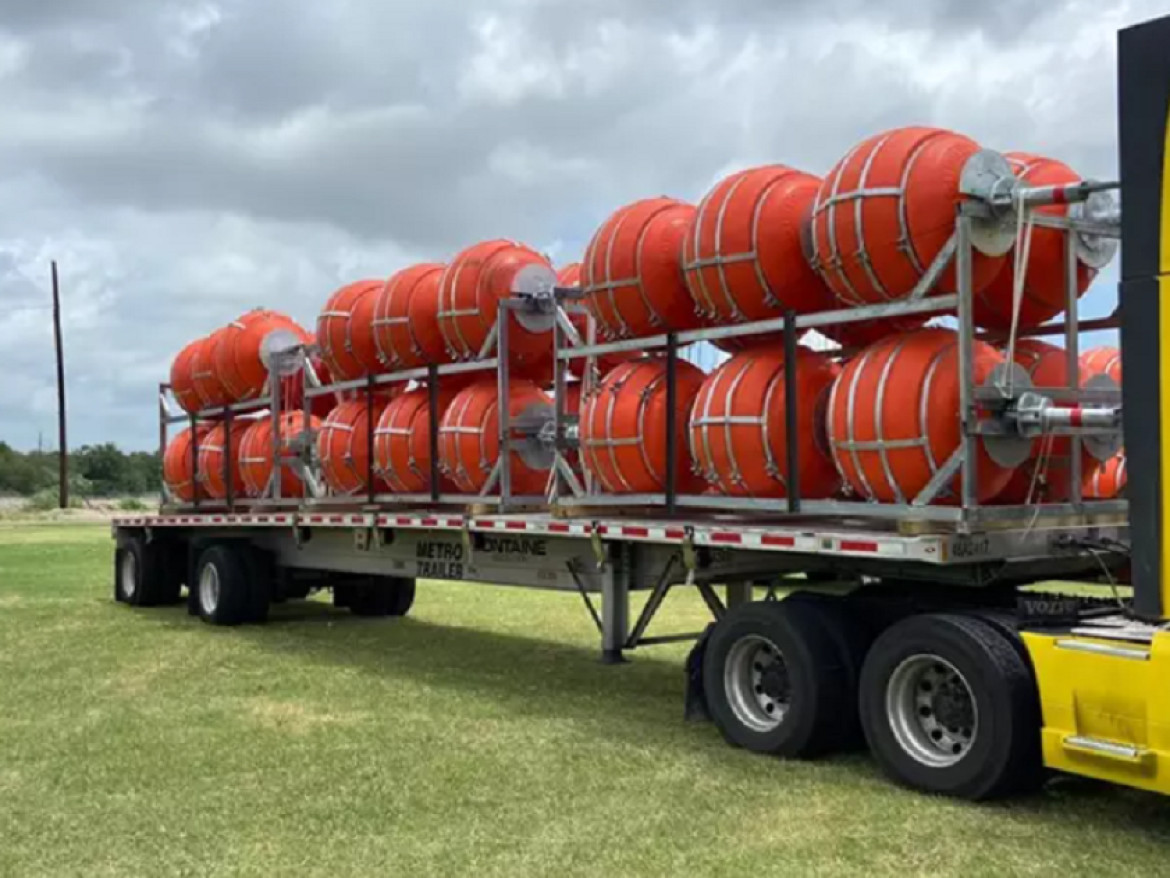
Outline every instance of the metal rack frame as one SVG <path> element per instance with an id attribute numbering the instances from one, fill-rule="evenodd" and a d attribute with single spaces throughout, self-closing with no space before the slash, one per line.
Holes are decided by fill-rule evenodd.
<path id="1" fill-rule="evenodd" d="M 188 415 L 177 415 L 168 408 L 168 384 L 160 385 L 160 449 L 165 450 L 168 424 L 187 422 L 194 429 L 201 423 L 220 419 L 227 425 L 224 464 L 228 495 L 222 502 L 198 498 L 185 508 L 234 510 L 238 507 L 283 507 L 484 506 L 500 510 L 546 505 L 553 510 L 652 507 L 672 517 L 687 509 L 715 513 L 752 513 L 778 517 L 825 516 L 941 523 L 962 531 L 988 526 L 1060 521 L 1109 522 L 1125 516 L 1125 500 L 1084 501 L 1081 488 L 1082 442 L 1072 441 L 1069 502 L 1020 506 L 979 504 L 976 495 L 979 440 L 1002 431 L 1002 424 L 980 415 L 980 409 L 1006 401 L 1000 388 L 974 385 L 974 341 L 1003 339 L 1001 334 L 978 331 L 973 322 L 973 225 L 987 216 L 988 204 L 974 199 L 959 204 L 953 234 L 907 297 L 889 303 L 805 314 L 789 311 L 782 317 L 749 323 L 660 333 L 646 337 L 598 342 L 596 320 L 578 301 L 584 293 L 578 288 L 555 288 L 536 294 L 518 294 L 499 303 L 495 325 L 476 356 L 459 362 L 419 367 L 323 385 L 310 364 L 310 349 L 299 347 L 286 354 L 294 359 L 271 371 L 267 397 Z M 801 496 L 799 444 L 787 443 L 788 491 L 784 498 L 752 498 L 683 493 L 678 489 L 676 372 L 680 348 L 694 342 L 781 335 L 787 361 L 796 359 L 799 335 L 806 330 L 909 315 L 953 316 L 957 322 L 961 437 L 959 447 L 915 498 L 902 503 L 808 498 Z M 378 493 L 373 450 L 376 427 L 373 416 L 367 419 L 370 453 L 364 494 L 334 495 L 321 485 L 311 430 L 296 438 L 296 454 L 282 455 L 279 431 L 281 376 L 300 368 L 303 376 L 303 412 L 307 425 L 313 400 L 322 395 L 362 390 L 371 411 L 378 388 L 424 380 L 429 390 L 430 491 L 422 493 Z M 567 455 L 580 447 L 578 415 L 564 408 L 570 361 L 584 359 L 582 394 L 588 395 L 599 380 L 598 357 L 607 353 L 660 351 L 666 360 L 666 406 L 667 468 L 662 492 L 644 494 L 604 493 L 584 466 L 578 474 Z M 536 438 L 552 447 L 552 465 L 544 497 L 514 495 L 510 460 L 518 434 L 510 413 L 509 327 L 513 313 L 528 310 L 552 314 L 554 406 L 550 425 L 520 424 L 524 440 Z M 476 494 L 446 494 L 440 488 L 438 384 L 442 376 L 494 371 L 498 386 L 499 456 L 484 488 Z M 1094 219 L 1034 213 L 1030 223 L 1065 233 L 1066 308 L 1063 322 L 1020 331 L 1017 336 L 1063 335 L 1068 362 L 1069 386 L 1043 390 L 1052 400 L 1087 405 L 1120 405 L 1121 391 L 1080 388 L 1079 334 L 1082 329 L 1116 328 L 1117 316 L 1081 324 L 1078 311 L 1076 235 L 1120 238 L 1117 224 Z M 232 418 L 266 409 L 273 421 L 273 459 L 303 467 L 305 494 L 297 499 L 281 497 L 281 465 L 274 466 L 272 483 L 260 498 L 236 498 L 230 476 Z M 797 433 L 796 369 L 785 369 L 786 425 L 788 436 Z M 957 504 L 946 505 L 935 502 L 958 474 L 961 489 Z M 956 277 L 956 292 L 936 292 L 937 282 L 953 264 Z M 198 485 L 198 447 L 192 443 L 192 473 Z M 572 317 L 584 318 L 584 338 Z M 164 490 L 164 506 L 178 508 Z"/>
<path id="2" fill-rule="evenodd" d="M 554 340 L 559 377 L 565 361 L 586 358 L 586 374 L 594 373 L 596 358 L 602 354 L 635 351 L 663 351 L 667 365 L 666 436 L 667 469 L 662 492 L 646 494 L 605 493 L 589 488 L 563 493 L 561 480 L 554 480 L 551 502 L 585 508 L 629 506 L 660 507 L 670 516 L 682 509 L 760 513 L 778 516 L 851 516 L 857 518 L 911 520 L 953 524 L 962 530 L 995 523 L 1051 521 L 1057 519 L 1101 520 L 1127 513 L 1125 500 L 1084 500 L 1082 493 L 1082 442 L 1072 441 L 1069 502 L 1020 506 L 979 504 L 976 495 L 979 437 L 997 433 L 998 422 L 980 416 L 980 407 L 1006 401 L 998 388 L 974 385 L 974 341 L 997 338 L 997 333 L 979 333 L 973 321 L 973 222 L 986 215 L 986 205 L 971 200 L 958 205 L 954 233 L 907 297 L 885 304 L 798 315 L 790 310 L 782 317 L 751 323 L 690 330 L 591 344 L 572 333 L 557 332 Z M 804 330 L 921 313 L 956 318 L 960 380 L 960 446 L 919 495 L 907 503 L 803 498 L 799 486 L 800 461 L 798 443 L 788 442 L 786 463 L 789 481 L 787 496 L 778 500 L 678 493 L 674 443 L 678 416 L 674 383 L 679 347 L 692 342 L 782 334 L 786 361 L 795 361 L 799 334 Z M 1121 405 L 1121 391 L 1080 388 L 1078 262 L 1074 236 L 1085 233 L 1119 240 L 1119 230 L 1114 224 L 1076 217 L 1033 214 L 1032 224 L 1062 231 L 1065 239 L 1066 306 L 1064 322 L 1021 331 L 1017 336 L 1064 335 L 1070 382 L 1066 388 L 1042 390 L 1050 399 L 1086 405 Z M 786 435 L 796 435 L 797 414 L 796 369 L 785 369 Z M 955 506 L 934 503 L 958 473 L 960 477 L 960 500 Z M 956 292 L 931 295 L 940 277 L 953 264 L 956 270 Z M 1087 325 L 1094 329 L 1118 327 L 1117 315 Z M 557 401 L 558 440 L 567 415 Z M 562 306 L 558 306 L 558 326 L 572 328 Z M 558 470 L 569 467 L 557 442 Z"/>

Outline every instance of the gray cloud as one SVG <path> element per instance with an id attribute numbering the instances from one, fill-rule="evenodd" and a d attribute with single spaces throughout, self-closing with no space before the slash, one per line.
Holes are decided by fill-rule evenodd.
<path id="1" fill-rule="evenodd" d="M 1092 176 L 1115 174 L 1113 33 L 1119 26 L 1162 11 L 1158 2 L 1098 3 L 814 0 L 662 0 L 497 0 L 472 5 L 451 0 L 399 4 L 365 0 L 309 5 L 275 0 L 60 0 L 50 3 L 0 2 L 0 205 L 0 349 L 5 352 L 6 380 L 0 388 L 0 437 L 28 446 L 52 421 L 52 361 L 43 308 L 49 258 L 60 259 L 66 284 L 70 380 L 77 442 L 113 439 L 138 448 L 153 441 L 153 390 L 180 344 L 258 303 L 283 308 L 308 324 L 333 287 L 361 275 L 384 275 L 416 259 L 444 259 L 480 237 L 505 235 L 523 239 L 565 260 L 576 257 L 605 214 L 633 198 L 662 193 L 696 200 L 721 174 L 750 164 L 780 160 L 821 174 L 857 139 L 898 124 L 938 124 L 962 130 L 995 148 L 1048 151 Z"/>

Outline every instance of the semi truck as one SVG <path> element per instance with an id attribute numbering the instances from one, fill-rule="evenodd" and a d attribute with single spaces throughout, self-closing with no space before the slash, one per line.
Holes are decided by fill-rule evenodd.
<path id="1" fill-rule="evenodd" d="M 328 588 L 336 605 L 363 616 L 403 616 L 411 610 L 417 581 L 435 579 L 558 590 L 580 600 L 599 637 L 601 659 L 614 664 L 655 643 L 694 642 L 684 668 L 686 713 L 711 719 L 730 744 L 763 754 L 805 759 L 864 744 L 891 779 L 921 791 L 977 800 L 1026 790 L 1054 770 L 1170 794 L 1170 569 L 1170 426 L 1170 16 L 1123 30 L 1118 41 L 1120 183 L 1026 186 L 986 155 L 968 165 L 951 241 L 927 274 L 931 283 L 953 266 L 956 290 L 882 305 L 600 343 L 573 321 L 574 291 L 563 288 L 521 289 L 501 307 L 494 356 L 317 387 L 307 375 L 303 402 L 324 391 L 374 394 L 380 386 L 479 369 L 498 374 L 501 396 L 508 390 L 507 317 L 513 310 L 555 321 L 557 404 L 552 418 L 512 422 L 501 405 L 500 463 L 482 497 L 445 497 L 434 468 L 430 495 L 272 496 L 186 503 L 167 498 L 158 513 L 115 519 L 114 598 L 139 608 L 186 600 L 191 613 L 216 626 L 263 622 L 271 605 Z M 613 496 L 580 481 L 570 462 L 580 445 L 577 418 L 561 404 L 567 363 L 625 351 L 659 350 L 673 369 L 681 346 L 694 341 L 755 335 L 777 338 L 793 356 L 798 332 L 862 319 L 918 314 L 952 313 L 960 343 L 962 445 L 918 497 L 887 503 L 801 499 L 797 477 L 783 500 L 755 500 L 680 493 L 672 471 L 661 494 Z M 972 322 L 971 264 L 975 254 L 1020 239 L 1024 219 L 1064 233 L 1070 287 L 1064 320 L 1019 334 L 1063 336 L 1071 374 L 1068 388 L 1029 388 L 1024 380 L 975 382 L 970 350 L 980 334 Z M 1073 450 L 1071 494 L 1064 502 L 1008 506 L 980 503 L 974 491 L 982 446 L 1011 457 L 1037 436 L 1068 436 Z M 1075 281 L 1077 253 L 1122 241 L 1118 311 L 1105 321 L 1078 321 Z M 1079 334 L 1106 325 L 1119 329 L 1126 382 L 1121 389 L 1083 387 L 1077 378 Z M 1080 456 L 1096 442 L 1115 449 L 1121 432 L 1130 476 L 1124 500 L 1086 500 L 1080 489 Z M 703 631 L 651 634 L 651 624 L 672 588 L 696 591 L 711 613 Z M 529 457 L 548 455 L 553 473 L 546 497 L 512 497 L 507 463 L 516 445 Z M 279 405 L 281 383 L 275 366 L 267 398 L 203 415 L 228 419 Z M 197 420 L 168 409 L 163 387 L 159 413 L 163 444 L 168 424 Z M 675 380 L 667 377 L 666 439 L 675 436 Z M 1064 215 L 1028 212 L 1040 205 L 1079 204 Z M 952 480 L 962 487 L 949 503 L 937 499 Z M 1098 195 L 1119 187 L 1122 210 Z M 297 459 L 312 483 L 311 453 Z M 789 473 L 802 469 L 790 442 Z"/>

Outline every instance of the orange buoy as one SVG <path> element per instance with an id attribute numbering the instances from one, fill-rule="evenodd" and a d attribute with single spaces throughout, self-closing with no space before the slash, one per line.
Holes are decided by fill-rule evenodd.
<path id="1" fill-rule="evenodd" d="M 782 350 L 759 348 L 735 355 L 709 375 L 700 388 L 690 415 L 690 445 L 696 466 L 707 482 L 726 495 L 754 497 L 786 497 L 788 486 L 785 377 L 785 360 Z M 798 353 L 796 368 L 797 408 L 797 442 L 801 498 L 829 498 L 840 489 L 841 479 L 827 447 L 824 412 L 831 386 L 840 370 L 828 357 L 802 348 Z"/>
<path id="2" fill-rule="evenodd" d="M 665 489 L 667 464 L 666 401 L 666 360 L 644 359 L 621 364 L 610 372 L 583 403 L 580 426 L 580 443 L 585 466 L 607 493 L 655 493 Z M 694 493 L 703 490 L 703 481 L 693 470 L 687 450 L 687 432 L 688 416 L 705 377 L 701 370 L 685 360 L 678 360 L 676 372 L 675 457 L 676 487 L 680 493 Z"/>
<path id="3" fill-rule="evenodd" d="M 1083 383 L 1093 376 L 1099 374 L 1107 375 L 1120 387 L 1122 383 L 1122 363 L 1121 352 L 1117 348 L 1109 346 L 1099 346 L 1083 353 L 1080 357 L 1080 377 Z"/>
<path id="4" fill-rule="evenodd" d="M 226 388 L 232 403 L 263 397 L 267 393 L 268 360 L 274 353 L 310 343 L 311 336 L 291 318 L 279 312 L 257 308 L 248 312 L 223 328 L 217 336 L 212 351 L 215 372 L 221 384 Z"/>
<path id="5" fill-rule="evenodd" d="M 191 342 L 183 347 L 172 363 L 170 375 L 171 390 L 175 399 L 183 410 L 191 414 L 197 413 L 204 406 L 196 389 L 193 373 L 198 348 L 206 343 L 206 337 Z"/>
<path id="6" fill-rule="evenodd" d="M 247 493 L 252 497 L 260 497 L 267 491 L 274 472 L 274 448 L 272 417 L 264 417 L 257 421 L 245 432 L 240 445 L 240 465 Z M 279 417 L 279 431 L 281 454 L 286 457 L 293 453 L 292 442 L 300 437 L 305 431 L 305 423 L 302 411 L 283 412 Z M 290 463 L 286 462 L 281 467 L 280 496 L 286 498 L 304 496 L 304 484 Z M 320 423 L 318 419 L 310 417 L 307 429 L 311 431 L 318 430 Z"/>
<path id="7" fill-rule="evenodd" d="M 316 334 L 321 351 L 322 358 L 337 381 L 348 381 L 378 370 L 377 352 L 374 343 L 372 326 L 374 301 L 384 285 L 384 281 L 368 279 L 349 284 L 339 289 L 330 297 L 318 318 Z"/>
<path id="8" fill-rule="evenodd" d="M 480 378 L 458 392 L 444 412 L 440 427 L 440 460 L 444 474 L 451 478 L 460 492 L 477 493 L 483 489 L 499 458 L 499 403 L 496 380 Z M 535 439 L 525 438 L 514 432 L 510 463 L 512 495 L 543 495 L 552 463 L 552 454 Z M 510 419 L 552 417 L 552 401 L 537 386 L 526 380 L 513 379 L 509 387 L 508 408 Z"/>
<path id="9" fill-rule="evenodd" d="M 1036 226 L 1032 231 L 1018 321 L 1021 328 L 1040 326 L 1066 309 L 1065 232 L 1055 229 Z M 987 287 L 976 294 L 973 303 L 973 314 L 976 325 L 990 330 L 1007 330 L 1011 327 L 1015 276 L 1014 263 L 1011 253 L 1002 269 Z M 1062 162 L 1022 152 L 1004 154 L 1016 177 L 1029 186 L 1061 185 L 1079 182 L 1082 178 Z M 1086 291 L 1096 275 L 1096 270 L 1078 260 L 1077 277 L 1078 297 Z M 1049 205 L 1035 209 L 1040 213 L 1061 216 L 1068 215 L 1068 205 Z"/>
<path id="10" fill-rule="evenodd" d="M 1083 488 L 1083 496 L 1087 499 L 1113 499 L 1123 496 L 1127 480 L 1126 456 L 1123 450 L 1098 467 L 1092 472 L 1087 475 Z"/>
<path id="11" fill-rule="evenodd" d="M 382 412 L 375 429 L 375 463 L 377 474 L 388 484 L 388 490 L 398 493 L 418 493 L 429 492 L 431 487 L 430 422 L 430 395 L 427 386 L 408 391 L 390 402 Z M 446 388 L 440 388 L 437 416 L 441 424 L 443 414 L 455 397 L 456 391 Z M 453 493 L 459 490 L 452 479 L 440 476 L 440 489 L 441 493 Z"/>
<path id="12" fill-rule="evenodd" d="M 321 423 L 317 438 L 317 451 L 325 483 L 338 495 L 349 495 L 368 491 L 369 485 L 368 477 L 370 464 L 370 407 L 364 397 L 339 403 Z M 389 402 L 385 397 L 374 397 L 373 402 L 375 424 Z M 382 494 L 389 489 L 384 481 L 375 476 L 375 491 Z"/>
<path id="13" fill-rule="evenodd" d="M 196 463 L 192 450 L 192 443 L 201 444 L 210 428 L 205 425 L 197 425 L 193 440 L 191 428 L 185 428 L 177 433 L 169 442 L 164 452 L 163 461 L 163 481 L 170 495 L 180 503 L 193 503 L 197 496 L 202 500 L 206 495 L 201 487 L 197 486 L 193 477 Z"/>
<path id="14" fill-rule="evenodd" d="M 956 333 L 948 329 L 931 328 L 885 338 L 851 360 L 832 386 L 828 407 L 828 440 L 837 468 L 854 491 L 866 499 L 887 502 L 911 502 L 960 446 L 958 345 Z M 979 502 L 989 501 L 1005 488 L 1013 469 L 994 462 L 981 438 L 978 445 L 976 496 Z M 982 386 L 1005 358 L 985 342 L 975 341 L 973 353 L 974 382 Z M 935 502 L 953 502 L 958 493 L 961 477 L 957 476 Z"/>
<path id="15" fill-rule="evenodd" d="M 802 244 L 803 226 L 816 198 L 821 179 L 779 164 L 740 171 L 720 181 L 703 199 L 684 245 L 684 273 L 690 295 L 709 323 L 726 324 L 758 321 L 782 316 L 788 309 L 802 314 L 839 307 L 835 299 L 805 258 Z M 760 336 L 715 341 L 718 346 L 737 350 L 767 340 Z"/>
<path id="16" fill-rule="evenodd" d="M 233 497 L 243 497 L 246 491 L 240 464 L 240 450 L 243 436 L 253 424 L 254 420 L 234 420 L 229 433 L 225 422 L 221 422 L 214 427 L 199 444 L 198 465 L 198 480 L 207 497 L 214 499 L 223 499 L 227 497 L 227 483 L 224 466 L 226 452 L 230 457 L 230 471 Z"/>
<path id="17" fill-rule="evenodd" d="M 996 498 L 996 503 L 1019 504 L 1066 502 L 1071 495 L 1071 460 L 1072 446 L 1069 437 L 1045 436 L 1033 442 L 1032 456 L 1014 471 L 1008 483 Z M 1067 388 L 1069 376 L 1066 349 L 1034 338 L 1024 338 L 1017 341 L 1013 360 L 1028 373 L 1034 388 Z M 1089 478 L 1098 467 L 1098 461 L 1088 454 L 1081 454 L 1083 478 Z"/>
<path id="18" fill-rule="evenodd" d="M 662 197 L 638 201 L 621 208 L 608 218 L 594 235 L 586 251 L 581 271 L 581 285 L 586 295 L 584 301 L 595 317 L 601 337 L 611 339 L 643 336 L 666 330 L 683 330 L 698 327 L 702 322 L 697 309 L 687 290 L 680 263 L 683 241 L 696 213 L 694 206 L 674 199 Z"/>
<path id="19" fill-rule="evenodd" d="M 473 245 L 460 252 L 445 269 L 439 282 L 438 323 L 446 348 L 454 359 L 464 360 L 478 357 L 497 321 L 500 302 L 519 292 L 537 292 L 555 286 L 556 275 L 547 259 L 527 246 L 506 240 L 493 240 Z M 538 374 L 551 366 L 553 314 L 512 312 L 508 327 L 509 362 L 517 375 Z"/>
<path id="20" fill-rule="evenodd" d="M 200 410 L 224 406 L 234 402 L 230 391 L 220 380 L 214 361 L 214 352 L 224 331 L 221 327 L 200 342 L 196 342 L 190 361 L 191 376 L 195 391 L 200 401 Z"/>
<path id="21" fill-rule="evenodd" d="M 899 300 L 910 294 L 954 232 L 960 177 L 966 161 L 979 150 L 979 145 L 963 135 L 934 128 L 904 127 L 873 136 L 853 149 L 833 168 L 820 186 L 812 213 L 808 258 L 840 304 L 849 308 Z M 924 318 L 907 317 L 824 328 L 827 335 L 852 343 L 922 324 Z M 973 290 L 977 293 L 989 286 L 1005 262 L 1005 257 L 990 257 L 975 251 L 972 263 Z M 955 266 L 949 266 L 936 285 L 936 289 L 955 290 Z"/>
<path id="22" fill-rule="evenodd" d="M 439 283 L 445 266 L 437 263 L 422 263 L 403 269 L 390 277 L 375 298 L 373 326 L 375 342 L 380 361 L 390 370 L 403 370 L 431 363 L 439 364 L 450 360 L 438 321 L 438 305 Z"/>

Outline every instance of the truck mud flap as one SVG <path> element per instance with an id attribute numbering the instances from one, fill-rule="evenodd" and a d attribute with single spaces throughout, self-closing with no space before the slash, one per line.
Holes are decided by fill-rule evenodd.
<path id="1" fill-rule="evenodd" d="M 703 664 L 707 645 L 714 623 L 710 623 L 703 631 L 688 654 L 685 664 L 686 685 L 684 715 L 684 720 L 692 722 L 707 722 L 711 720 L 703 684 Z"/>

